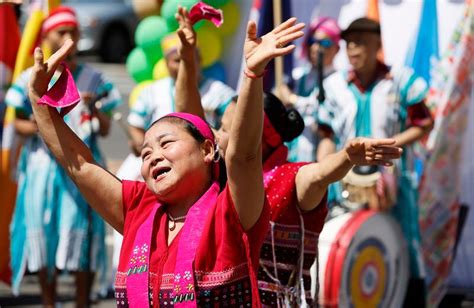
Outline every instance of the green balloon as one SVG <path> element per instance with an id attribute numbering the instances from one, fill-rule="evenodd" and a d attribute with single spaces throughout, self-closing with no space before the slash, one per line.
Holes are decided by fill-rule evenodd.
<path id="1" fill-rule="evenodd" d="M 231 0 L 204 0 L 202 1 L 214 7 L 220 8 L 221 7 L 228 3 Z"/>
<path id="2" fill-rule="evenodd" d="M 178 22 L 176 21 L 175 14 L 177 13 L 179 4 L 180 5 L 189 10 L 192 6 L 196 4 L 200 0 L 165 0 L 161 8 L 161 16 L 165 19 L 167 24 L 170 31 L 175 31 L 178 27 Z"/>
<path id="3" fill-rule="evenodd" d="M 144 50 L 139 47 L 135 47 L 132 51 L 127 58 L 126 65 L 127 70 L 131 77 L 138 83 L 147 80 L 151 80 L 153 77 L 153 63 L 150 62 Z"/>
<path id="4" fill-rule="evenodd" d="M 136 45 L 141 47 L 145 49 L 153 49 L 160 46 L 161 40 L 170 32 L 167 24 L 165 19 L 161 17 L 157 16 L 151 16 L 142 20 L 139 24 L 136 30 L 135 35 L 135 39 Z"/>
<path id="5" fill-rule="evenodd" d="M 156 45 L 158 46 L 153 46 L 149 48 L 143 48 L 143 50 L 145 53 L 149 63 L 150 63 L 153 65 L 161 59 L 163 58 L 163 54 L 162 50 L 161 45 Z"/>

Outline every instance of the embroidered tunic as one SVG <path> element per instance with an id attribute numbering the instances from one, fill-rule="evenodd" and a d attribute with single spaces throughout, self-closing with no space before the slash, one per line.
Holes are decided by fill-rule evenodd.
<path id="1" fill-rule="evenodd" d="M 299 169 L 308 163 L 287 163 L 285 158 L 287 153 L 286 147 L 282 146 L 273 153 L 264 165 L 264 177 L 266 197 L 269 203 L 271 216 L 270 221 L 270 229 L 265 238 L 260 255 L 260 266 L 258 272 L 259 288 L 262 307 L 277 307 L 279 302 L 291 307 L 298 307 L 305 300 L 308 305 L 317 305 L 316 293 L 317 282 L 311 282 L 310 269 L 314 262 L 317 262 L 317 249 L 319 235 L 323 227 L 327 213 L 326 198 L 324 198 L 316 208 L 309 212 L 301 213 L 298 207 L 297 202 L 295 179 Z"/>
<path id="2" fill-rule="evenodd" d="M 235 307 L 251 307 L 258 299 L 258 293 L 255 276 L 260 248 L 268 228 L 269 208 L 265 205 L 259 219 L 251 230 L 244 231 L 236 212 L 227 186 L 219 195 L 215 204 L 211 205 L 204 221 L 204 228 L 197 249 L 194 261 L 194 269 L 195 283 L 189 282 L 188 287 L 196 286 L 197 305 L 201 307 L 230 306 Z M 130 291 L 126 287 L 129 276 L 148 270 L 143 265 L 147 263 L 146 259 L 150 256 L 149 267 L 149 291 L 150 306 L 168 307 L 185 299 L 172 296 L 173 291 L 179 294 L 179 290 L 172 290 L 178 281 L 190 279 L 190 273 L 175 274 L 175 266 L 178 255 L 178 249 L 183 228 L 168 246 L 167 244 L 168 218 L 163 208 L 158 209 L 154 220 L 151 246 L 133 247 L 135 237 L 140 227 L 149 216 L 156 201 L 155 196 L 147 188 L 144 182 L 123 181 L 123 203 L 125 219 L 124 238 L 116 280 L 116 298 L 118 307 L 129 307 L 128 299 Z M 252 274 L 254 278 L 252 283 Z"/>

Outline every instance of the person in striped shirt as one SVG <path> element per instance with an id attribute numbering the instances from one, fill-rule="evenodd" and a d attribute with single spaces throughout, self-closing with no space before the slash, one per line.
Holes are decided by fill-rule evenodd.
<path id="1" fill-rule="evenodd" d="M 94 272 L 99 270 L 105 274 L 106 255 L 104 239 L 105 235 L 105 226 L 103 220 L 93 211 L 76 186 L 57 163 L 39 135 L 28 94 L 28 85 L 32 72 L 31 68 L 22 73 L 6 94 L 6 103 L 16 109 L 15 130 L 25 138 L 17 169 L 18 177 L 18 190 L 16 204 L 11 226 L 11 265 L 13 277 L 13 294 L 18 294 L 23 276 L 26 271 L 39 273 L 44 307 L 53 307 L 55 302 L 55 286 L 57 269 L 76 273 L 77 298 L 76 302 L 78 307 L 85 307 L 88 302 Z M 86 64 L 79 63 L 75 52 L 72 52 L 65 61 L 72 73 L 81 95 L 80 104 L 64 117 L 64 121 L 90 149 L 98 162 L 104 166 L 104 160 L 98 147 L 98 138 L 107 136 L 111 123 L 111 113 L 122 102 L 118 90 L 97 70 Z M 60 7 L 51 11 L 42 26 L 42 40 L 54 51 L 58 50 L 67 39 L 72 39 L 76 45 L 79 39 L 79 24 L 74 11 L 66 7 Z M 100 97 L 100 104 L 96 104 Z"/>

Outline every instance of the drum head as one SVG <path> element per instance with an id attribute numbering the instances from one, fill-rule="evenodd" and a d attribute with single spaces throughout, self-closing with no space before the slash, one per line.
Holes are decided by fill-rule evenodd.
<path id="1" fill-rule="evenodd" d="M 399 226 L 389 215 L 367 210 L 342 215 L 326 223 L 320 238 L 320 258 L 320 302 L 323 306 L 336 307 L 398 307 L 402 305 L 408 281 L 409 271 L 407 249 Z"/>

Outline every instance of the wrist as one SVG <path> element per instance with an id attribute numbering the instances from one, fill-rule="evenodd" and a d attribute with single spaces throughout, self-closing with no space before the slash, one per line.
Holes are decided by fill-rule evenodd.
<path id="1" fill-rule="evenodd" d="M 188 65 L 195 65 L 196 63 L 196 62 L 195 58 L 193 54 L 181 54 L 179 59 Z"/>
<path id="2" fill-rule="evenodd" d="M 344 164 L 350 165 L 352 167 L 356 164 L 353 161 L 351 154 L 350 155 L 348 146 L 346 146 L 343 151 L 344 159 Z"/>
<path id="3" fill-rule="evenodd" d="M 251 70 L 247 67 L 243 70 L 245 76 L 251 79 L 256 79 L 260 78 L 264 76 L 266 72 L 266 69 L 260 71 L 256 70 Z"/>

